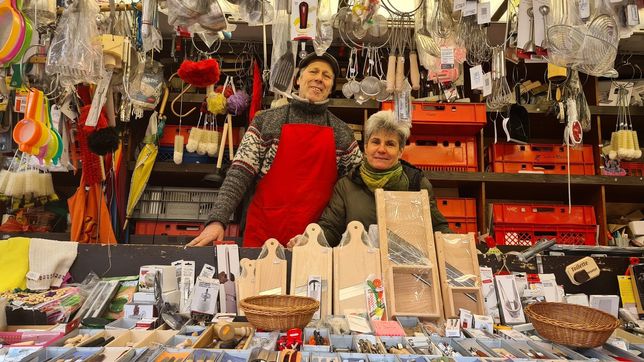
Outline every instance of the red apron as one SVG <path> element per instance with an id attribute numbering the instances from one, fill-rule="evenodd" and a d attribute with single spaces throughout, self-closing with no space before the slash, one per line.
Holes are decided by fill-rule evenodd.
<path id="1" fill-rule="evenodd" d="M 336 150 L 333 129 L 328 126 L 322 126 L 307 124 L 283 124 L 276 155 L 268 172 L 257 184 L 255 194 L 248 209 L 243 243 L 243 247 L 261 247 L 268 238 L 278 239 L 282 245 L 286 245 L 293 236 L 303 233 L 308 224 L 317 221 L 330 199 L 337 176 Z"/>

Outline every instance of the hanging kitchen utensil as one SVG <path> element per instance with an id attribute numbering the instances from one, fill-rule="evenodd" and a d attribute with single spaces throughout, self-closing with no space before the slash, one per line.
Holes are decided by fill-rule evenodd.
<path id="1" fill-rule="evenodd" d="M 287 93 L 292 85 L 292 82 L 295 71 L 295 63 L 292 51 L 292 42 L 288 40 L 286 51 L 278 60 L 274 65 L 270 72 L 271 76 L 270 80 L 271 88 L 283 93 Z"/>
<path id="2" fill-rule="evenodd" d="M 0 4 L 0 21 L 3 25 L 0 30 L 0 60 L 0 64 L 4 64 L 7 63 L 17 56 L 25 41 L 26 29 L 25 19 L 22 14 L 18 9 L 16 4 L 16 0 L 3 0 Z"/>
<path id="3" fill-rule="evenodd" d="M 367 48 L 366 54 L 363 74 L 365 75 L 364 79 L 360 83 L 360 89 L 366 96 L 371 97 L 376 96 L 380 91 L 380 80 L 372 75 L 375 64 L 375 48 Z"/>
<path id="4" fill-rule="evenodd" d="M 530 124 L 528 111 L 521 104 L 520 86 L 522 82 L 517 82 L 514 88 L 515 94 L 516 102 L 510 106 L 508 117 L 504 119 L 502 124 L 506 137 L 507 142 L 513 142 L 523 144 L 529 143 L 529 136 Z"/>

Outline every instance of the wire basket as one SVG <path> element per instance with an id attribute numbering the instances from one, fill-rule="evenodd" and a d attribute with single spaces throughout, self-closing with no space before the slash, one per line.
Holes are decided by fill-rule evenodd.
<path id="1" fill-rule="evenodd" d="M 311 320 L 314 314 L 319 308 L 319 302 L 312 298 L 286 295 L 269 295 L 265 296 L 254 296 L 243 299 L 240 303 L 241 308 L 244 312 L 248 320 L 255 328 L 267 331 L 279 330 L 284 331 L 293 328 L 298 328 L 303 329 Z"/>
<path id="2" fill-rule="evenodd" d="M 206 220 L 213 209 L 219 190 L 192 188 L 158 187 L 149 187 L 144 190 L 137 207 L 132 214 L 132 219 L 153 220 L 196 221 L 202 221 Z"/>
<path id="3" fill-rule="evenodd" d="M 596 309 L 572 304 L 544 302 L 529 305 L 525 309 L 525 313 L 529 318 L 537 332 L 545 338 L 553 342 L 572 347 L 592 348 L 603 345 L 620 323 L 616 318 L 609 314 Z"/>

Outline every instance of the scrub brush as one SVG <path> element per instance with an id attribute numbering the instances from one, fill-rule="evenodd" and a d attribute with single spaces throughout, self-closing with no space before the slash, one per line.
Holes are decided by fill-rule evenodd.
<path id="1" fill-rule="evenodd" d="M 174 145 L 173 162 L 178 165 L 182 163 L 183 153 L 184 140 L 184 136 L 179 134 L 175 136 Z"/>

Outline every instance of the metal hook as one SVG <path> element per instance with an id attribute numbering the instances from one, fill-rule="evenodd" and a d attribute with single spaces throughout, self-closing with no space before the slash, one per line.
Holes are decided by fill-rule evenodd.
<path id="1" fill-rule="evenodd" d="M 172 100 L 171 105 L 171 110 L 174 115 L 181 118 L 183 117 L 187 117 L 188 116 L 198 108 L 194 107 L 184 114 L 180 114 L 175 111 L 175 103 L 190 89 L 192 85 L 188 85 L 188 87 L 184 88 L 182 88 L 182 91 Z M 168 80 L 168 83 L 175 77 L 178 73 L 174 73 Z"/>

